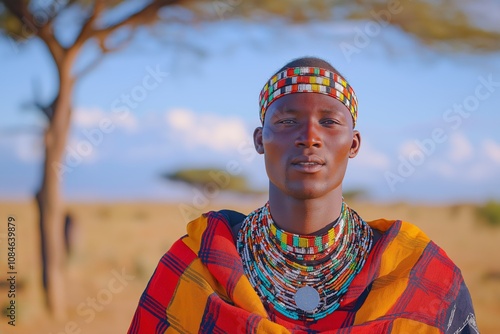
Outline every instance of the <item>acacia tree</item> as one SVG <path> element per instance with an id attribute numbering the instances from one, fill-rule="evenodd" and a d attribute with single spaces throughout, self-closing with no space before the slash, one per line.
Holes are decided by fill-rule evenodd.
<path id="1" fill-rule="evenodd" d="M 71 118 L 73 90 L 77 81 L 96 66 L 102 57 L 97 58 L 78 73 L 73 72 L 77 58 L 85 44 L 94 41 L 99 45 L 103 55 L 115 51 L 117 47 L 109 47 L 109 38 L 118 30 L 125 27 L 134 28 L 154 22 L 161 7 L 175 5 L 183 1 L 169 0 L 155 0 L 146 5 L 140 10 L 114 23 L 104 25 L 98 20 L 112 7 L 118 5 L 119 1 L 98 0 L 94 1 L 56 1 L 46 7 L 37 5 L 36 1 L 2 0 L 5 7 L 3 25 L 11 37 L 18 39 L 36 37 L 44 43 L 50 54 L 56 67 L 59 87 L 56 96 L 48 105 L 38 103 L 38 107 L 48 121 L 43 137 L 44 149 L 44 161 L 41 185 L 35 196 L 38 205 L 40 225 L 43 285 L 48 308 L 56 319 L 62 320 L 66 317 L 65 286 L 63 273 L 66 255 L 64 237 L 64 206 L 62 198 L 58 169 L 63 158 L 67 141 Z M 55 21 L 72 7 L 77 7 L 82 13 L 83 19 L 78 33 L 71 43 L 64 44 L 58 37 Z"/>
<path id="2" fill-rule="evenodd" d="M 276 17 L 283 18 L 289 23 L 301 23 L 317 20 L 369 20 L 396 27 L 419 40 L 424 44 L 434 48 L 478 52 L 496 51 L 500 48 L 499 33 L 478 26 L 460 1 L 409 1 L 400 3 L 399 10 L 387 1 L 375 0 L 358 0 L 354 2 L 344 0 L 304 1 L 277 0 L 273 1 L 257 0 L 214 0 L 209 2 L 200 0 L 150 0 L 146 2 L 137 0 L 0 0 L 0 29 L 14 40 L 19 42 L 35 38 L 43 42 L 51 56 L 57 70 L 58 91 L 49 104 L 36 103 L 37 107 L 48 120 L 43 136 L 44 150 L 43 172 L 40 186 L 35 195 L 39 211 L 43 283 L 48 309 L 56 319 L 64 319 L 66 310 L 64 272 L 65 254 L 64 247 L 64 204 L 62 199 L 58 169 L 64 156 L 72 114 L 72 96 L 76 82 L 84 75 L 95 68 L 105 54 L 116 51 L 123 45 L 114 43 L 113 36 L 117 31 L 126 29 L 131 39 L 136 28 L 157 22 L 159 11 L 183 7 L 193 13 L 190 20 L 207 21 L 233 17 L 266 20 Z M 84 46 L 95 42 L 101 50 L 101 55 L 89 63 L 78 73 L 74 73 L 75 65 Z M 67 13 L 77 10 L 80 20 L 76 20 L 77 32 L 69 42 L 59 36 L 65 28 L 57 21 Z M 142 7 L 117 21 L 110 22 L 108 14 L 119 7 L 131 4 Z M 194 21 L 184 22 L 188 25 Z"/>

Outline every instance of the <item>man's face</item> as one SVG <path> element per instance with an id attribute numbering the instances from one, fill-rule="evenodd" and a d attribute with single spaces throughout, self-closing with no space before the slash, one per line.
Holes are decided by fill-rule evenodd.
<path id="1" fill-rule="evenodd" d="M 358 131 L 353 130 L 353 124 L 351 115 L 347 108 L 339 101 L 332 97 L 317 93 L 295 93 L 280 98 L 271 105 L 266 113 L 263 128 L 257 128 L 254 134 L 255 145 L 258 152 L 264 154 L 266 170 L 270 181 L 270 187 L 274 187 L 285 195 L 300 199 L 306 199 L 319 198 L 335 190 L 341 191 L 341 186 L 347 166 L 348 159 L 356 156 L 360 145 L 360 136 Z"/>

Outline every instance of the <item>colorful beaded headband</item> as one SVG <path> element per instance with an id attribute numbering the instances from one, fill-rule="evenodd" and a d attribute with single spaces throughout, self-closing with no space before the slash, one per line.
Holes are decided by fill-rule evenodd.
<path id="1" fill-rule="evenodd" d="M 336 73 L 319 67 L 296 67 L 286 69 L 274 75 L 266 84 L 263 88 L 259 97 L 260 109 L 260 119 L 263 124 L 266 111 L 272 102 L 285 95 L 293 93 L 308 92 L 322 93 L 330 96 L 340 101 L 347 107 L 351 114 L 353 119 L 353 125 L 355 125 L 357 118 L 357 111 L 358 105 L 356 96 L 352 87 L 348 84 L 346 80 Z"/>

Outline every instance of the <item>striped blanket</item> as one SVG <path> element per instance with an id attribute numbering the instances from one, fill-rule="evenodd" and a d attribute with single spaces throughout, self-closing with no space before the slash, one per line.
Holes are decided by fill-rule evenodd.
<path id="1" fill-rule="evenodd" d="M 217 212 L 210 212 L 189 223 L 187 227 L 187 234 L 175 243 L 161 259 L 140 300 L 128 332 L 132 334 L 141 333 L 409 333 L 478 333 L 470 296 L 459 270 L 442 250 L 414 225 L 401 221 L 375 220 L 367 223 L 374 229 L 382 232 L 382 236 L 377 240 L 362 271 L 355 277 L 341 303 L 340 308 L 328 316 L 315 322 L 302 322 L 289 319 L 278 313 L 268 314 L 263 304 L 245 276 L 231 228 L 245 217 L 233 211 L 224 210 Z"/>

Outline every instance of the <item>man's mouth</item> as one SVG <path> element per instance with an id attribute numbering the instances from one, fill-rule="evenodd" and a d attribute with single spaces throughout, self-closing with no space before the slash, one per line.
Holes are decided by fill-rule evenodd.
<path id="1" fill-rule="evenodd" d="M 301 156 L 292 160 L 291 163 L 294 168 L 295 169 L 300 172 L 307 173 L 314 173 L 320 170 L 325 164 L 324 160 L 317 156 Z"/>
<path id="2" fill-rule="evenodd" d="M 295 164 L 300 165 L 322 165 L 316 162 L 300 162 Z"/>

